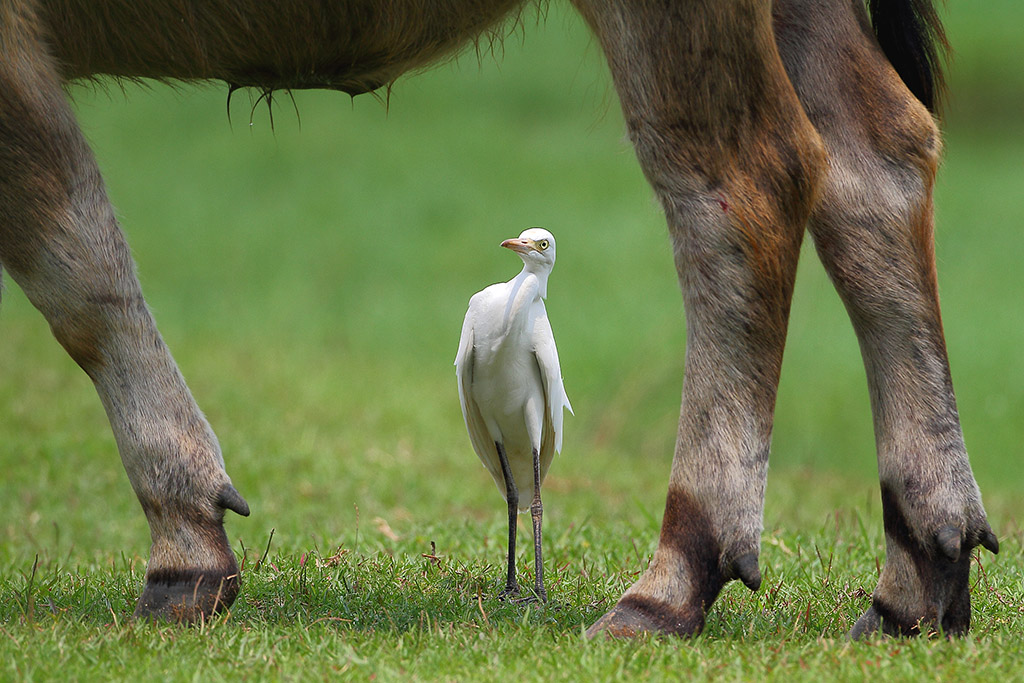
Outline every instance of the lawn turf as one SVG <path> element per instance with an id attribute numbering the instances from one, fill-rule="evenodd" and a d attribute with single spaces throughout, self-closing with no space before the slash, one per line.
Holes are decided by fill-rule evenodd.
<path id="1" fill-rule="evenodd" d="M 504 43 L 398 82 L 387 101 L 309 91 L 275 99 L 273 131 L 264 105 L 235 93 L 229 118 L 222 86 L 77 86 L 70 89 L 85 133 L 93 144 L 160 328 L 220 439 L 230 475 L 254 510 L 247 520 L 228 515 L 227 528 L 244 568 L 244 590 L 230 616 L 190 630 L 128 622 L 144 573 L 149 531 L 123 472 L 96 393 L 8 276 L 0 314 L 0 468 L 0 678 L 327 678 L 338 674 L 382 680 L 621 679 L 686 675 L 698 679 L 1014 678 L 1024 672 L 1016 653 L 1022 609 L 1020 459 L 1024 405 L 1022 229 L 1024 71 L 1012 69 L 1023 8 L 1001 0 L 982 13 L 954 0 L 945 13 L 957 57 L 951 72 L 945 159 L 936 190 L 937 254 L 947 339 L 966 438 L 1002 552 L 981 555 L 973 574 L 974 635 L 956 642 L 918 640 L 849 644 L 841 638 L 868 602 L 884 553 L 866 385 L 855 338 L 808 240 L 800 266 L 778 404 L 761 561 L 765 581 L 756 595 L 733 583 L 715 604 L 704 635 L 690 642 L 652 638 L 626 643 L 585 643 L 579 635 L 634 580 L 654 549 L 671 460 L 682 375 L 684 318 L 663 220 L 634 159 L 599 50 L 577 19 L 557 4 L 539 16 L 530 11 Z M 499 603 L 504 551 L 504 503 L 470 448 L 459 411 L 452 364 L 464 309 L 472 292 L 517 272 L 518 261 L 497 245 L 530 224 L 552 229 L 561 247 L 547 302 L 576 416 L 566 420 L 565 448 L 545 484 L 546 550 L 551 606 Z M 524 543 L 519 558 L 527 584 L 532 560 Z"/>

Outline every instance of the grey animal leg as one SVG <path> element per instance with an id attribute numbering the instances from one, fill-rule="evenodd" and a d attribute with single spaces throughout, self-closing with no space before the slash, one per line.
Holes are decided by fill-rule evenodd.
<path id="1" fill-rule="evenodd" d="M 604 48 L 638 159 L 665 211 L 687 314 L 687 348 L 679 429 L 658 549 L 645 573 L 587 633 L 630 636 L 645 630 L 690 636 L 704 628 L 705 616 L 725 582 L 738 578 L 753 590 L 760 585 L 758 557 L 772 419 L 799 248 L 824 160 L 821 142 L 803 112 L 779 59 L 771 24 L 770 3 L 753 0 L 733 2 L 621 3 L 580 0 L 576 3 Z"/>
<path id="2" fill-rule="evenodd" d="M 145 587 L 135 615 L 191 622 L 228 608 L 239 590 L 239 570 L 222 525 L 225 509 L 248 515 L 248 506 L 230 483 L 215 436 L 199 410 L 158 331 L 143 298 L 128 247 L 116 221 L 97 166 L 64 97 L 56 66 L 52 63 L 29 4 L 0 5 L 0 157 L 0 262 L 50 324 L 56 339 L 92 379 L 110 421 L 126 472 L 150 525 L 152 544 Z"/>
<path id="3" fill-rule="evenodd" d="M 778 44 L 798 94 L 825 143 L 830 162 L 809 227 L 819 255 L 845 305 L 858 337 L 867 374 L 876 437 L 887 558 L 870 607 L 849 633 L 855 639 L 880 630 L 896 636 L 938 631 L 951 635 L 966 633 L 970 623 L 969 571 L 971 550 L 979 544 L 996 553 L 999 544 L 990 528 L 970 466 L 957 411 L 940 316 L 933 244 L 932 190 L 940 151 L 939 133 L 928 111 L 906 88 L 872 38 L 862 29 L 869 24 L 862 4 L 836 1 L 784 0 L 775 6 Z"/>

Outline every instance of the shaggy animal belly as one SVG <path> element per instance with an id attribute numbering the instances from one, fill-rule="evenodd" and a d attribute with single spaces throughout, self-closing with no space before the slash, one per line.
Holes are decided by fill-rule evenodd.
<path id="1" fill-rule="evenodd" d="M 315 0 L 283 0 L 269 3 L 258 0 L 151 0 L 127 3 L 120 0 L 41 0 L 38 17 L 44 24 L 64 78 L 71 79 L 101 74 L 138 78 L 181 79 L 221 79 L 233 85 L 273 89 L 329 88 L 359 95 L 390 82 L 406 71 L 424 65 L 461 47 L 500 20 L 520 0 L 393 0 L 374 2 Z"/>

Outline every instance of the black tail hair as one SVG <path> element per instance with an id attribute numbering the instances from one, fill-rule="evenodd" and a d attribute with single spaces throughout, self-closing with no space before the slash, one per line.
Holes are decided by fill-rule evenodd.
<path id="1" fill-rule="evenodd" d="M 884 53 L 908 88 L 931 112 L 936 112 L 944 91 L 943 61 L 950 49 L 943 27 L 932 0 L 866 0 L 875 34 Z"/>

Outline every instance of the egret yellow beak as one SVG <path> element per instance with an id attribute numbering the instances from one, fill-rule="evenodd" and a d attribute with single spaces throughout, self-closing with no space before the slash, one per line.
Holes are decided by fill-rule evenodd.
<path id="1" fill-rule="evenodd" d="M 534 240 L 523 238 L 517 238 L 513 239 L 508 239 L 502 242 L 501 247 L 508 248 L 518 253 L 524 254 L 530 251 L 539 251 Z"/>

